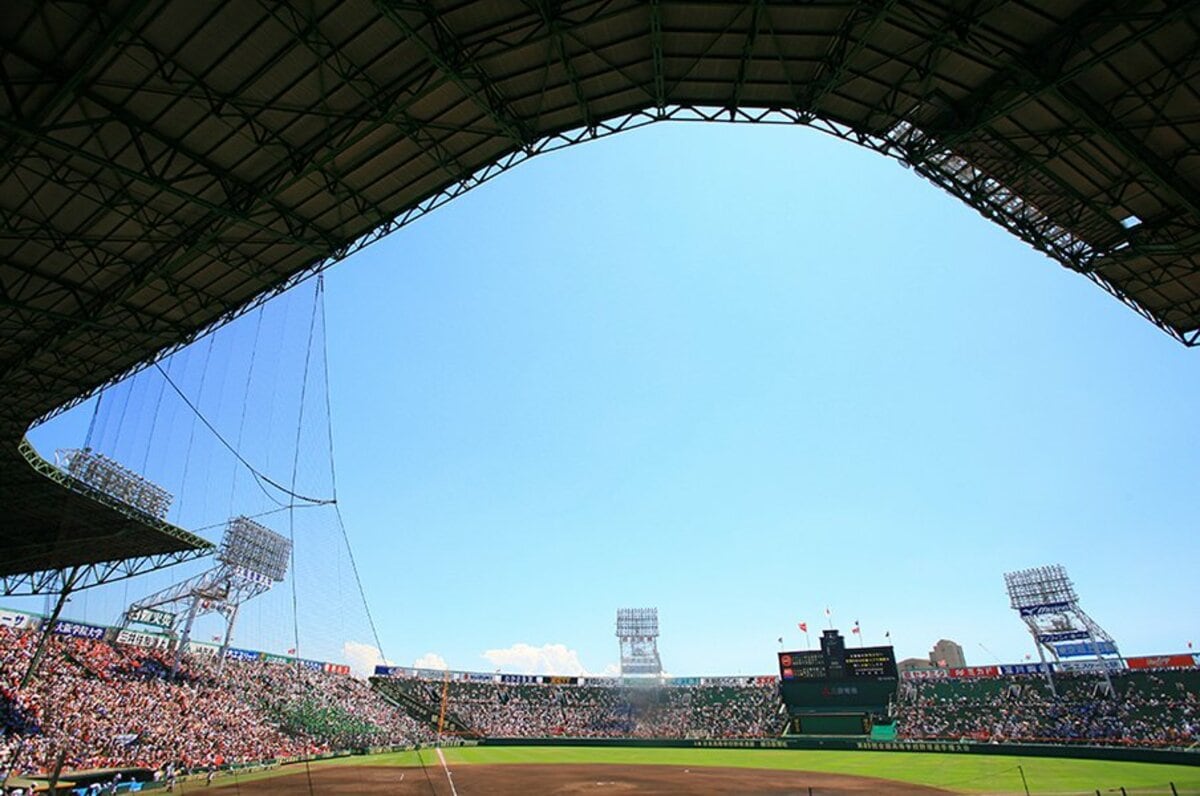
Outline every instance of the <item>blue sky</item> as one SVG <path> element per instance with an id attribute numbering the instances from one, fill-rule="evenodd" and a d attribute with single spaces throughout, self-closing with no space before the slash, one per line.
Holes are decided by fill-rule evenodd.
<path id="1" fill-rule="evenodd" d="M 677 674 L 769 673 L 779 644 L 804 646 L 796 621 L 822 626 L 826 604 L 844 631 L 858 619 L 870 644 L 890 631 L 900 657 L 924 655 L 939 637 L 958 640 L 971 663 L 1019 660 L 1033 648 L 1004 595 L 1002 571 L 1047 563 L 1065 564 L 1088 610 L 1129 654 L 1181 650 L 1200 635 L 1193 589 L 1197 564 L 1200 359 L 1083 278 L 1060 267 L 892 161 L 808 129 L 668 123 L 536 158 L 335 267 L 326 276 L 328 347 L 340 503 L 386 655 L 402 665 L 431 654 L 460 669 L 580 666 L 598 672 L 615 663 L 614 615 L 617 607 L 658 606 L 663 664 Z"/>

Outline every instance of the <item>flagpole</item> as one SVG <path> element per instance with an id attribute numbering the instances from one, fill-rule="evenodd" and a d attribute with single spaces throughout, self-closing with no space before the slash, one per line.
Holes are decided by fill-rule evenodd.
<path id="1" fill-rule="evenodd" d="M 805 632 L 806 642 L 806 649 L 812 649 L 811 644 L 809 633 L 806 628 Z"/>
<path id="2" fill-rule="evenodd" d="M 825 612 L 830 630 L 834 629 L 831 616 L 831 610 L 827 605 Z"/>

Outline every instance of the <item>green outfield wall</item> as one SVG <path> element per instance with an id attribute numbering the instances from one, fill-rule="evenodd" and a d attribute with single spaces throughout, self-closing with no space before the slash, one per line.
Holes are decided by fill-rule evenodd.
<path id="1" fill-rule="evenodd" d="M 1054 744 L 992 744 L 968 742 L 916 741 L 883 742 L 848 738 L 818 737 L 764 739 L 651 739 L 550 737 L 546 738 L 485 738 L 476 743 L 481 746 L 575 746 L 598 747 L 675 748 L 818 749 L 845 751 L 916 752 L 973 754 L 1110 760 L 1136 762 L 1200 765 L 1200 749 L 1193 751 L 1121 747 L 1113 746 Z"/>

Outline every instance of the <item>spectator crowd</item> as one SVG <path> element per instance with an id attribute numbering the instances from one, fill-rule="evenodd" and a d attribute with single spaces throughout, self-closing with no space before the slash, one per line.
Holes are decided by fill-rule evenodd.
<path id="1" fill-rule="evenodd" d="M 430 734 L 382 699 L 365 681 L 342 675 L 265 662 L 227 661 L 219 673 L 215 661 L 186 655 L 179 677 L 171 681 L 165 652 L 83 638 L 52 636 L 35 678 L 23 689 L 19 683 L 32 659 L 39 634 L 0 626 L 0 777 L 10 769 L 19 774 L 48 773 L 61 758 L 64 770 L 133 766 L 160 769 L 169 764 L 189 769 L 317 754 L 335 749 L 409 743 Z"/>
<path id="2" fill-rule="evenodd" d="M 660 687 L 655 684 L 620 686 L 609 684 L 601 685 L 513 684 L 509 683 L 401 679 L 385 681 L 385 687 L 405 691 L 440 714 L 444 702 L 445 713 L 475 734 L 486 737 L 532 737 L 745 738 L 778 736 L 783 728 L 778 686 L 775 682 L 717 685 Z"/>
<path id="3" fill-rule="evenodd" d="M 61 762 L 65 770 L 123 767 L 198 769 L 320 754 L 334 750 L 396 745 L 432 740 L 440 723 L 484 737 L 758 738 L 779 736 L 787 722 L 774 678 L 725 678 L 696 685 L 624 684 L 616 680 L 575 683 L 512 683 L 495 680 L 385 678 L 372 684 L 351 676 L 283 663 L 227 660 L 222 668 L 211 658 L 185 655 L 178 677 L 170 678 L 168 652 L 90 639 L 53 635 L 36 676 L 27 687 L 19 686 L 40 638 L 37 633 L 0 626 L 0 774 L 45 774 Z M 1111 692 L 1096 675 L 1057 674 L 1054 693 L 1040 675 L 902 680 L 893 708 L 899 738 L 990 742 L 1068 742 L 1182 747 L 1200 742 L 1200 670 L 1117 672 Z M 408 706 L 420 721 L 398 706 Z"/>
<path id="4" fill-rule="evenodd" d="M 1054 693 L 1042 675 L 1016 675 L 999 678 L 922 680 L 906 681 L 901 686 L 897 707 L 898 732 L 902 738 L 968 740 L 983 742 L 1052 742 L 1184 747 L 1200 741 L 1200 672 L 1163 670 L 1150 672 L 1132 671 L 1111 674 L 1112 692 L 1096 674 L 1056 674 Z"/>

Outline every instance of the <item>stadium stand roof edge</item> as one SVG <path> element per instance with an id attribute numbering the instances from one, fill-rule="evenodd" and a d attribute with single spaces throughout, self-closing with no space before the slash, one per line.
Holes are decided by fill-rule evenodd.
<path id="1" fill-rule="evenodd" d="M 1077 270 L 1184 345 L 1200 345 L 1200 2 L 1063 2 L 1050 7 L 1025 0 L 773 3 L 579 1 L 533 7 L 514 0 L 445 3 L 319 2 L 302 9 L 283 4 L 183 4 L 122 0 L 92 6 L 18 0 L 0 20 L 0 215 L 0 480 L 8 518 L 0 537 L 0 560 L 15 561 L 23 538 L 60 539 L 58 564 L 78 563 L 88 545 L 118 553 L 100 530 L 68 534 L 15 494 L 62 494 L 17 451 L 28 426 L 538 153 L 666 119 L 810 125 L 901 161 L 1067 268 Z M 186 537 L 165 533 L 157 551 Z"/>

